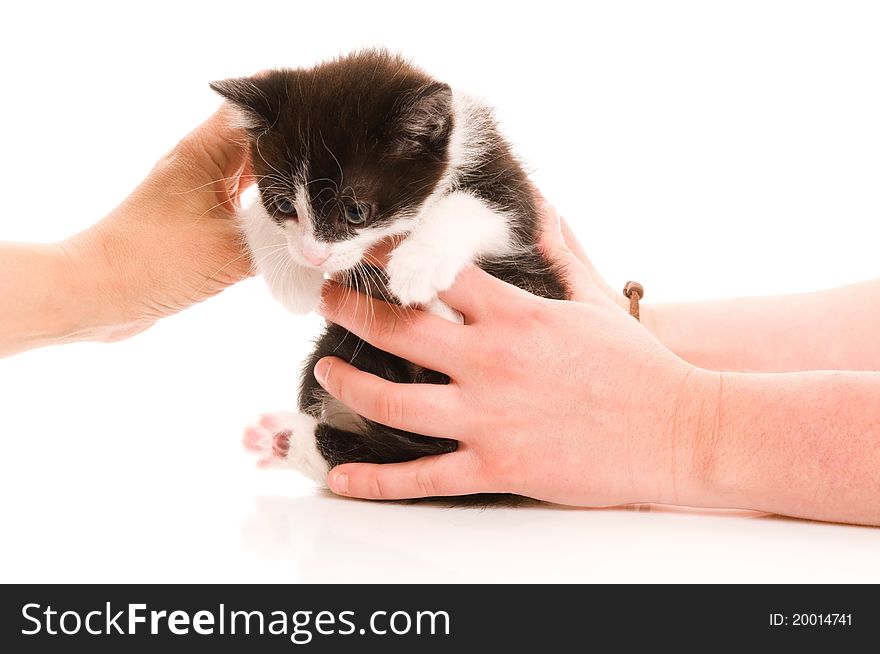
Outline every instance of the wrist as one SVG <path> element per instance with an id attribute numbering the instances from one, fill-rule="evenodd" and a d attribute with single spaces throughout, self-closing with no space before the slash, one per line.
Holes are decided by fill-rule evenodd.
<path id="1" fill-rule="evenodd" d="M 126 272 L 131 266 L 124 263 L 135 260 L 137 255 L 106 226 L 112 215 L 83 232 L 58 243 L 58 249 L 63 259 L 61 266 L 65 271 L 65 294 L 71 301 L 68 320 L 69 341 L 111 341 L 120 339 L 144 329 L 147 325 L 139 325 L 138 314 L 133 307 L 127 306 L 126 298 L 137 297 L 130 287 L 139 278 Z"/>
<path id="2" fill-rule="evenodd" d="M 639 311 L 640 315 L 640 321 L 642 324 L 658 341 L 663 342 L 658 332 L 655 305 L 650 304 L 640 303 Z M 622 306 L 628 311 L 629 302 L 625 297 Z"/>
<path id="3" fill-rule="evenodd" d="M 719 436 L 719 422 L 724 379 L 724 373 L 703 369 L 686 363 L 687 368 L 679 384 L 672 404 L 665 441 L 665 457 L 661 455 L 668 463 L 660 466 L 665 479 L 661 486 L 661 503 L 688 506 L 705 506 L 712 486 L 713 462 Z"/>

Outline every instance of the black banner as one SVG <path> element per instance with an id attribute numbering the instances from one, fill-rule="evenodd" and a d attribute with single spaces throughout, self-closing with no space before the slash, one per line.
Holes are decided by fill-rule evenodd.
<path id="1" fill-rule="evenodd" d="M 877 641 L 880 636 L 880 600 L 876 586 L 846 586 L 558 585 L 473 586 L 461 585 L 381 585 L 293 586 L 217 585 L 179 586 L 155 585 L 19 585 L 0 588 L 0 644 L 6 652 L 56 652 L 81 647 L 90 652 L 118 652 L 137 645 L 166 652 L 193 651 L 193 647 L 210 647 L 212 651 L 320 652 L 359 648 L 414 652 L 449 651 L 451 647 L 484 645 L 521 651 L 529 648 L 587 650 L 601 642 L 619 647 L 689 646 L 713 649 L 719 646 L 790 645 L 798 643 L 834 647 Z"/>

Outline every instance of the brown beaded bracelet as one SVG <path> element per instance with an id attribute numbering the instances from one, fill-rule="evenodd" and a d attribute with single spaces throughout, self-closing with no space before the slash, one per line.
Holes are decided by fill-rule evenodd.
<path id="1" fill-rule="evenodd" d="M 640 320 L 639 302 L 644 296 L 644 289 L 642 285 L 637 282 L 629 281 L 624 285 L 623 293 L 630 301 L 629 313 L 637 320 Z"/>

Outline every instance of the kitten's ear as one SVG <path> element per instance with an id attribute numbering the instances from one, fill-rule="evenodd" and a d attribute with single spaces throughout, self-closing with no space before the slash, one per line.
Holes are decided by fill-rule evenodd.
<path id="1" fill-rule="evenodd" d="M 401 102 L 396 123 L 397 132 L 396 147 L 398 154 L 411 155 L 427 151 L 437 152 L 447 145 L 452 126 L 452 89 L 446 84 L 437 82 L 426 86 Z"/>
<path id="2" fill-rule="evenodd" d="M 247 126 L 253 129 L 264 129 L 273 125 L 277 120 L 280 112 L 282 91 L 284 91 L 284 82 L 272 73 L 263 73 L 253 77 L 233 78 L 210 83 L 211 88 L 242 110 Z"/>

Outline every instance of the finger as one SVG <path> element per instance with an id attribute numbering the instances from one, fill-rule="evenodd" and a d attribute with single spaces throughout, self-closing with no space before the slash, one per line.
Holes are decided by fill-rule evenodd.
<path id="1" fill-rule="evenodd" d="M 394 383 L 359 369 L 336 357 L 325 357 L 316 364 L 314 372 L 318 381 L 325 390 L 357 414 L 380 424 L 427 436 L 443 438 L 456 438 L 455 434 L 461 427 L 462 412 L 457 399 L 458 390 L 451 385 Z"/>
<path id="2" fill-rule="evenodd" d="M 570 299 L 582 302 L 588 301 L 595 297 L 596 291 L 600 290 L 596 284 L 594 274 L 569 247 L 565 239 L 563 230 L 564 222 L 555 207 L 546 202 L 540 206 L 541 235 L 538 242 L 545 255 L 552 261 L 562 267 L 569 289 Z"/>
<path id="3" fill-rule="evenodd" d="M 567 246 L 564 240 L 561 229 L 562 219 L 557 209 L 551 204 L 545 200 L 537 205 L 540 229 L 539 244 L 544 250 L 549 251 L 566 250 Z"/>
<path id="4" fill-rule="evenodd" d="M 227 188 L 228 194 L 232 207 L 236 210 L 240 209 L 241 205 L 241 196 L 247 188 L 255 182 L 251 161 L 249 155 L 242 163 L 238 170 L 227 181 Z"/>
<path id="5" fill-rule="evenodd" d="M 455 364 L 457 360 L 455 353 L 462 350 L 460 326 L 422 311 L 400 307 L 353 291 L 347 287 L 331 282 L 324 285 L 319 313 L 328 320 L 341 326 L 376 347 L 424 367 L 444 372 L 444 368 Z"/>
<path id="6" fill-rule="evenodd" d="M 525 292 L 518 288 L 494 277 L 473 264 L 465 268 L 459 273 L 453 285 L 448 289 L 438 294 L 440 299 L 464 315 L 466 324 L 470 324 L 489 314 L 497 314 L 509 306 L 512 299 L 522 296 Z"/>
<path id="7" fill-rule="evenodd" d="M 595 268 L 565 219 L 560 215 L 559 223 L 561 236 L 565 245 L 581 262 L 592 274 L 596 273 Z"/>
<path id="8" fill-rule="evenodd" d="M 328 484 L 333 492 L 347 496 L 378 500 L 388 500 L 465 495 L 481 492 L 481 480 L 472 454 L 463 450 L 448 454 L 424 457 L 410 462 L 391 464 L 376 464 L 354 463 L 337 466 L 328 474 Z"/>

